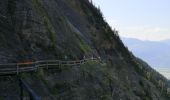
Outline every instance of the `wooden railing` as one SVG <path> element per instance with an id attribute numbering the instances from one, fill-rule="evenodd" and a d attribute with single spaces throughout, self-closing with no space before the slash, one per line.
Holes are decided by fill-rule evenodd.
<path id="1" fill-rule="evenodd" d="M 16 63 L 0 64 L 0 75 L 18 74 L 24 72 L 29 72 L 38 70 L 40 68 L 47 68 L 45 69 L 52 68 L 57 68 L 57 66 L 76 66 L 86 62 L 90 60 L 93 61 L 100 61 L 100 58 L 92 58 L 94 57 L 86 59 L 80 60 L 69 61 L 55 60 L 44 60 L 32 62 Z"/>

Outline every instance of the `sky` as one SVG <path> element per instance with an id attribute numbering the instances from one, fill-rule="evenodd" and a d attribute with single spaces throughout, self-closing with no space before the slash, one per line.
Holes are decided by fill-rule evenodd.
<path id="1" fill-rule="evenodd" d="M 158 41 L 163 40 L 170 39 L 170 0 L 93 0 L 93 2 L 96 6 L 100 8 L 106 21 L 109 23 L 112 28 L 116 28 L 119 32 L 119 35 L 122 37 L 137 38 L 137 39 L 154 41 Z"/>

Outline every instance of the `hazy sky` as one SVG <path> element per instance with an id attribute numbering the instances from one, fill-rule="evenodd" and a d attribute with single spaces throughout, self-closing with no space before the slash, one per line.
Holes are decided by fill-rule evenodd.
<path id="1" fill-rule="evenodd" d="M 102 11 L 105 18 L 112 27 L 113 28 L 115 28 L 120 31 L 119 32 L 120 36 L 136 38 L 144 40 L 151 40 L 155 41 L 159 40 L 170 39 L 170 0 L 93 0 L 93 1 L 96 6 L 100 6 L 100 8 Z"/>

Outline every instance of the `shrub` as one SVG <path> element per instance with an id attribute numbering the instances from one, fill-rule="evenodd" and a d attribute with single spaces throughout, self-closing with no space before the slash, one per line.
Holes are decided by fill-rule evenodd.
<path id="1" fill-rule="evenodd" d="M 170 98 L 170 88 L 167 88 L 167 94 Z"/>
<path id="2" fill-rule="evenodd" d="M 92 51 L 91 47 L 80 37 L 78 33 L 74 33 L 76 34 L 76 38 L 79 46 L 81 50 L 85 53 Z"/>
<path id="3" fill-rule="evenodd" d="M 151 74 L 148 70 L 145 74 L 145 76 L 149 81 L 151 77 Z"/>
<path id="4" fill-rule="evenodd" d="M 15 13 L 16 5 L 16 0 L 8 0 L 8 4 L 7 11 L 11 16 Z"/>
<path id="5" fill-rule="evenodd" d="M 42 18 L 43 21 L 47 31 L 48 31 L 50 40 L 52 41 L 52 47 L 55 48 L 56 48 L 56 34 L 50 19 L 47 12 L 46 11 L 42 4 L 40 0 L 32 0 L 34 7 L 35 7 Z"/>

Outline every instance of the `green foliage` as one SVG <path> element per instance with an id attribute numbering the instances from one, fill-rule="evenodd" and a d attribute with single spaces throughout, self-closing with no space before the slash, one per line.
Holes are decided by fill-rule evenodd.
<path id="1" fill-rule="evenodd" d="M 83 52 L 86 52 L 84 53 L 92 51 L 90 47 L 89 48 L 89 44 L 88 46 L 84 41 L 80 40 L 79 45 L 81 49 L 82 51 L 83 49 Z"/>
<path id="2" fill-rule="evenodd" d="M 11 16 L 15 13 L 16 5 L 16 0 L 8 0 L 8 9 L 7 7 L 8 11 L 7 11 L 10 15 Z"/>
<path id="3" fill-rule="evenodd" d="M 102 26 L 103 24 L 104 19 L 103 21 L 103 15 L 100 10 L 101 9 L 97 8 L 91 3 L 87 0 L 88 1 L 82 0 L 80 0 L 82 9 L 84 12 L 84 14 L 85 12 L 90 23 L 91 22 L 92 24 L 96 24 L 94 25 L 98 26 L 96 23 L 96 22 L 100 25 Z M 89 13 L 90 12 L 92 13 Z"/>
<path id="4" fill-rule="evenodd" d="M 37 73 L 37 77 L 44 77 L 45 75 L 44 69 L 40 68 L 39 68 Z"/>
<path id="5" fill-rule="evenodd" d="M 46 13 L 46 9 L 43 7 L 41 0 L 32 0 L 33 4 L 34 5 L 38 12 L 41 16 L 45 26 L 49 34 L 49 38 L 51 39 L 52 43 L 52 47 L 55 48 L 56 48 L 56 34 L 52 24 L 49 17 L 47 11 Z"/>
<path id="6" fill-rule="evenodd" d="M 112 100 L 111 96 L 109 95 L 111 94 L 105 94 L 107 95 L 102 95 L 101 98 L 101 100 Z"/>
<path id="7" fill-rule="evenodd" d="M 125 47 L 118 34 L 118 31 L 116 30 L 112 30 L 111 28 L 105 20 L 104 21 L 103 15 L 100 10 L 100 9 L 95 7 L 92 3 L 87 0 L 88 1 L 84 0 L 80 0 L 82 9 L 87 16 L 86 16 L 90 23 L 95 26 L 95 28 L 101 32 L 102 33 L 104 33 L 101 36 L 101 38 L 110 43 L 113 43 L 113 39 L 114 41 L 114 42 L 116 41 L 115 45 L 118 51 L 120 51 L 123 58 L 126 58 L 124 59 L 131 62 L 127 62 L 133 64 L 136 66 L 134 62 L 132 60 L 132 53 L 131 55 L 126 47 Z"/>
<path id="8" fill-rule="evenodd" d="M 168 87 L 166 91 L 166 93 L 170 98 L 170 88 Z"/>
<path id="9" fill-rule="evenodd" d="M 81 50 L 85 53 L 92 51 L 91 47 L 78 35 L 80 34 L 74 33 L 76 34 L 76 38 L 79 46 Z"/>
<path id="10" fill-rule="evenodd" d="M 72 85 L 67 82 L 61 81 L 57 83 L 56 83 L 52 92 L 54 96 L 55 95 L 58 94 L 71 89 Z"/>
<path id="11" fill-rule="evenodd" d="M 0 100 L 6 100 L 2 97 L 0 97 Z"/>
<path id="12" fill-rule="evenodd" d="M 145 75 L 148 80 L 150 80 L 151 76 L 151 73 L 150 72 L 146 72 Z"/>
<path id="13" fill-rule="evenodd" d="M 53 44 L 53 47 L 55 47 L 56 43 L 56 34 L 52 26 L 52 24 L 51 24 L 49 19 L 47 18 L 49 17 L 43 16 L 43 20 L 47 30 L 50 34 L 49 33 L 49 38 L 50 38 Z"/>
<path id="14" fill-rule="evenodd" d="M 139 81 L 140 86 L 144 87 L 144 84 L 142 80 Z"/>
<path id="15" fill-rule="evenodd" d="M 41 78 L 42 82 L 47 86 L 49 85 L 48 81 L 43 78 Z"/>
<path id="16" fill-rule="evenodd" d="M 112 31 L 111 27 L 110 27 L 106 21 L 105 21 L 102 13 L 100 9 L 100 8 L 95 7 L 93 3 L 88 1 L 88 0 L 87 1 L 83 0 L 80 0 L 82 9 L 87 16 L 87 18 L 91 24 L 95 26 L 97 30 L 100 30 L 105 35 L 104 38 L 106 37 L 107 40 L 112 40 L 113 36 L 119 40 L 120 42 L 120 39 L 117 31 L 113 30 L 115 31 Z"/>
<path id="17" fill-rule="evenodd" d="M 68 44 L 70 48 L 71 47 L 72 47 L 76 45 L 77 47 L 78 45 L 79 49 L 81 49 L 82 52 L 85 53 L 92 51 L 91 47 L 89 45 L 84 39 L 81 35 L 82 34 L 74 25 L 70 23 L 71 22 L 66 19 L 68 18 L 64 19 L 67 20 L 62 23 L 65 25 L 62 25 L 66 27 L 64 28 L 68 30 L 65 30 L 71 32 L 74 36 L 70 38 L 73 40 L 69 40 L 75 43 L 73 44 L 75 45 L 70 44 Z M 75 55 L 75 50 L 74 53 Z"/>
<path id="18" fill-rule="evenodd" d="M 5 37 L 1 32 L 0 35 L 0 47 L 6 46 L 4 44 L 7 42 Z"/>
<path id="19" fill-rule="evenodd" d="M 169 84 L 163 76 L 154 70 L 146 63 L 140 59 L 138 58 L 136 58 L 135 61 L 138 65 L 134 68 L 136 68 L 137 71 L 138 69 L 138 74 L 142 75 L 144 77 L 154 84 L 157 88 L 158 89 L 160 90 L 161 94 L 162 95 L 166 96 L 167 94 L 166 95 L 166 90 L 168 86 L 168 84 Z M 145 90 L 146 94 L 147 94 L 146 96 L 150 98 L 151 98 L 150 94 L 149 93 L 150 90 Z M 144 85 L 140 82 L 138 83 L 142 86 Z"/>
<path id="20" fill-rule="evenodd" d="M 96 66 L 99 66 L 100 63 L 95 61 L 89 60 L 87 61 L 81 65 L 80 64 L 81 67 L 80 68 L 85 71 L 90 72 L 91 71 L 95 71 L 96 70 Z"/>

